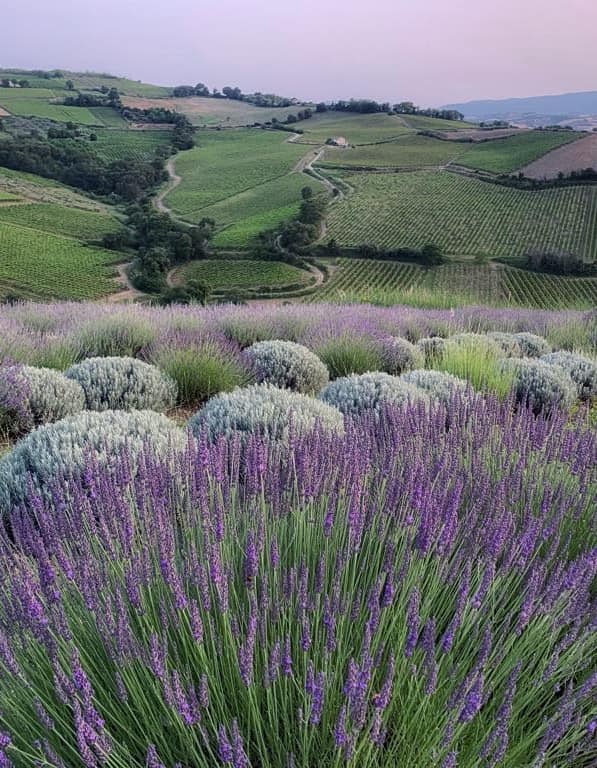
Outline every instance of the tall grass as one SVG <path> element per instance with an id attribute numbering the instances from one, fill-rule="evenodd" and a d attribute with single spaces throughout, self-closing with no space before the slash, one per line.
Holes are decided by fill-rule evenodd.
<path id="1" fill-rule="evenodd" d="M 446 372 L 463 379 L 468 380 L 477 391 L 492 392 L 503 398 L 512 391 L 515 375 L 513 371 L 505 369 L 501 366 L 501 353 L 489 340 L 485 343 L 481 338 L 447 343 L 441 356 L 432 358 L 430 366 L 437 370 Z"/>

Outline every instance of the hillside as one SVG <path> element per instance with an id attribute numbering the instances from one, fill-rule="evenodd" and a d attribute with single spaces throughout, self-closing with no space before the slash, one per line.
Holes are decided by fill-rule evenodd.
<path id="1" fill-rule="evenodd" d="M 445 109 L 455 109 L 462 112 L 467 119 L 484 121 L 498 119 L 504 119 L 524 122 L 524 118 L 541 120 L 543 117 L 543 124 L 559 123 L 569 118 L 590 115 L 597 115 L 597 91 L 589 91 L 563 94 L 493 100 L 477 100 L 461 103 L 446 105 Z"/>

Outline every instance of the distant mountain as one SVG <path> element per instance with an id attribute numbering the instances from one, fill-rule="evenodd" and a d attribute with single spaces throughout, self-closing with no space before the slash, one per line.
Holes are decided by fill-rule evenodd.
<path id="1" fill-rule="evenodd" d="M 516 122 L 526 122 L 536 124 L 560 123 L 570 118 L 589 115 L 597 115 L 597 91 L 566 93 L 566 94 L 495 100 L 479 100 L 443 106 L 447 109 L 454 109 L 464 113 L 465 119 L 482 120 L 507 119 Z"/>

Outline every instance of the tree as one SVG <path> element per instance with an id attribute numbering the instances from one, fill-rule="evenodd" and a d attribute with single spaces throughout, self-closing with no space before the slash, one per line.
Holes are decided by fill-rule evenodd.
<path id="1" fill-rule="evenodd" d="M 440 246 L 432 243 L 426 243 L 421 250 L 421 259 L 422 263 L 428 266 L 435 266 L 444 263 L 445 259 L 444 253 Z"/>
<path id="2" fill-rule="evenodd" d="M 65 85 L 67 90 L 72 91 L 76 88 L 75 87 L 74 84 L 72 80 L 67 80 Z"/>
<path id="3" fill-rule="evenodd" d="M 198 83 L 195 87 L 195 95 L 203 97 L 209 97 L 210 93 L 209 89 L 206 85 L 202 83 Z"/>
<path id="4" fill-rule="evenodd" d="M 307 200 L 312 198 L 314 193 L 312 187 L 308 186 L 306 186 L 302 188 L 301 193 L 303 200 Z"/>

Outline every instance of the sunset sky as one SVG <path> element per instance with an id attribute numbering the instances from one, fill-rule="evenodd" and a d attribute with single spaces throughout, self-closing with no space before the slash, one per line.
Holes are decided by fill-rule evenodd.
<path id="1" fill-rule="evenodd" d="M 500 98 L 597 89 L 595 54 L 597 6 L 596 0 L 367 0 L 167 0 L 102 0 L 96 3 L 68 0 L 2 0 L 0 66 L 106 71 L 160 84 L 205 82 L 212 87 L 239 86 L 245 91 L 259 90 L 314 100 L 365 96 L 391 102 L 408 99 L 427 106 L 478 98 Z"/>

